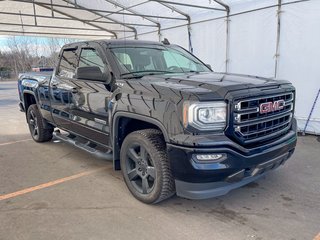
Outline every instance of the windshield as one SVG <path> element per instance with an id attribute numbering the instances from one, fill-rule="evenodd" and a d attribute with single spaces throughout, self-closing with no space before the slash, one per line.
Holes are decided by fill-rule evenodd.
<path id="1" fill-rule="evenodd" d="M 121 73 L 121 76 L 124 77 L 128 76 L 141 77 L 145 75 L 164 74 L 181 74 L 193 72 L 210 72 L 211 70 L 205 65 L 196 58 L 186 51 L 181 48 L 160 46 L 151 46 L 149 47 L 120 47 L 112 48 L 111 51 L 115 57 Z"/>

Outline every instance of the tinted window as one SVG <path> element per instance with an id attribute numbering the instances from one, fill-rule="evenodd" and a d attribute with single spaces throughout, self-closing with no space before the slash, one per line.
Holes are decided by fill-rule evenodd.
<path id="1" fill-rule="evenodd" d="M 59 67 L 58 74 L 62 77 L 73 78 L 75 74 L 75 70 L 77 65 L 77 58 L 76 49 L 68 49 L 63 51 Z"/>
<path id="2" fill-rule="evenodd" d="M 196 63 L 192 60 L 184 56 L 177 52 L 171 51 L 172 52 L 167 51 L 165 52 L 164 52 L 163 56 L 165 59 L 168 69 L 187 69 L 193 71 L 197 71 L 197 67 Z"/>
<path id="3" fill-rule="evenodd" d="M 140 76 L 146 74 L 182 74 L 190 72 L 210 72 L 211 70 L 205 65 L 192 55 L 188 52 L 179 47 L 159 46 L 155 46 L 154 48 L 148 47 L 117 47 L 110 49 L 116 59 L 121 72 L 122 76 L 127 76 L 125 75 L 131 74 Z"/>
<path id="4" fill-rule="evenodd" d="M 80 56 L 79 63 L 79 67 L 95 66 L 100 68 L 101 72 L 104 72 L 104 64 L 101 58 L 95 49 L 82 49 Z"/>
<path id="5" fill-rule="evenodd" d="M 115 54 L 117 58 L 122 63 L 121 67 L 123 67 L 125 71 L 126 68 L 128 71 L 132 71 L 133 69 L 133 65 L 130 57 L 127 53 L 123 52 L 115 52 Z"/>

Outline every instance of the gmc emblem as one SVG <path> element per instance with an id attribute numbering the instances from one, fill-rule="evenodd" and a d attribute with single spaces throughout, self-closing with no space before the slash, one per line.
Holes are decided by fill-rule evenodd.
<path id="1" fill-rule="evenodd" d="M 278 110 L 282 110 L 283 109 L 285 105 L 285 101 L 283 100 L 277 100 L 279 101 L 269 102 L 268 102 L 260 104 L 260 112 L 261 114 L 266 113 L 273 112 Z"/>

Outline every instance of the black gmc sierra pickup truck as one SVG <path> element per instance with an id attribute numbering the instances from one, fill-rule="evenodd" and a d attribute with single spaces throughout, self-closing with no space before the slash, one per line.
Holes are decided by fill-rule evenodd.
<path id="1" fill-rule="evenodd" d="M 257 179 L 269 170 L 274 169 L 285 162 L 292 154 L 296 145 L 296 124 L 294 112 L 295 88 L 287 81 L 269 79 L 253 76 L 212 72 L 210 67 L 181 47 L 166 42 L 162 43 L 141 41 L 107 40 L 82 42 L 65 45 L 60 52 L 58 65 L 53 73 L 24 74 L 20 76 L 18 83 L 21 110 L 25 112 L 32 138 L 37 142 L 49 141 L 54 137 L 66 141 L 91 153 L 112 160 L 115 170 L 121 170 L 127 187 L 136 198 L 145 203 L 157 203 L 175 194 L 182 197 L 193 199 L 202 199 L 221 195 Z"/>

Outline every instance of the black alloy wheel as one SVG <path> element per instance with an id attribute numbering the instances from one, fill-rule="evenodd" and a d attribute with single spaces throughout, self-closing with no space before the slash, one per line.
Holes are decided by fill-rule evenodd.
<path id="1" fill-rule="evenodd" d="M 53 135 L 52 135 L 54 128 L 51 124 L 47 123 L 45 119 L 44 120 L 36 104 L 32 104 L 34 105 L 30 105 L 27 111 L 27 121 L 32 138 L 37 142 L 44 142 L 49 141 L 52 139 Z"/>
<path id="2" fill-rule="evenodd" d="M 38 140 L 39 138 L 39 133 L 38 120 L 35 114 L 33 109 L 30 109 L 29 114 L 30 115 L 28 121 L 29 125 L 29 129 L 31 134 L 33 138 L 33 139 Z"/>
<path id="3" fill-rule="evenodd" d="M 120 159 L 121 169 L 126 184 L 131 193 L 139 200 L 147 204 L 157 203 L 166 199 L 175 194 L 175 185 L 170 166 L 165 144 L 162 133 L 156 129 L 146 129 L 137 131 L 128 134 L 121 146 Z"/>
<path id="4" fill-rule="evenodd" d="M 127 174 L 129 179 L 136 190 L 143 194 L 146 194 L 151 192 L 153 188 L 156 177 L 156 172 L 151 158 L 144 146 L 140 145 L 137 143 L 133 143 L 129 148 L 126 155 L 126 164 Z"/>

